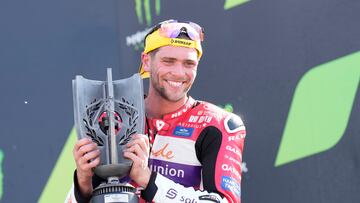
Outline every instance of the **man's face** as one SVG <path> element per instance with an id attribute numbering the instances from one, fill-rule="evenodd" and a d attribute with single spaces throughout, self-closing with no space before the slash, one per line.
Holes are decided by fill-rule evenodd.
<path id="1" fill-rule="evenodd" d="M 167 46 L 159 48 L 157 52 L 149 57 L 149 61 L 150 81 L 150 89 L 149 94 L 151 94 L 151 90 L 157 96 L 161 96 L 162 98 L 172 102 L 176 102 L 187 97 L 187 93 L 191 87 L 195 79 L 198 65 L 197 52 L 195 49 L 183 47 Z"/>

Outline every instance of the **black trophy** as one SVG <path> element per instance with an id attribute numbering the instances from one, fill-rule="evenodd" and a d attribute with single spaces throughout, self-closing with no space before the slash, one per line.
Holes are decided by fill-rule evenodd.
<path id="1" fill-rule="evenodd" d="M 86 79 L 81 76 L 77 76 L 73 82 L 74 117 L 77 130 L 78 138 L 89 137 L 96 143 L 100 151 L 100 164 L 94 169 L 94 173 L 100 177 L 107 180 L 94 189 L 91 200 L 92 203 L 133 203 L 138 202 L 138 198 L 135 193 L 136 189 L 125 181 L 121 182 L 128 174 L 131 168 L 132 161 L 124 158 L 122 154 L 125 146 L 135 134 L 143 134 L 145 117 L 144 116 L 144 107 L 143 86 L 141 78 L 139 74 L 135 74 L 129 78 L 112 81 L 112 73 L 110 68 L 107 69 L 107 81 L 99 81 Z"/>

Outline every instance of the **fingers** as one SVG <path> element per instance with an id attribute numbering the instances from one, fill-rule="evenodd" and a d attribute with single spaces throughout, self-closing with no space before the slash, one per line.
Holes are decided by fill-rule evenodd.
<path id="1" fill-rule="evenodd" d="M 98 158 L 100 155 L 100 150 L 98 149 L 96 149 L 94 150 L 84 154 L 81 158 L 80 156 L 79 163 L 83 164 L 90 163 L 91 163 L 95 160 L 94 159 Z"/>
<path id="2" fill-rule="evenodd" d="M 87 138 L 83 138 L 79 140 L 75 143 L 74 150 L 77 150 L 75 151 L 80 150 L 78 149 L 84 145 L 92 143 L 91 139 Z"/>
<path id="3" fill-rule="evenodd" d="M 92 176 L 93 172 L 92 173 L 92 169 L 99 165 L 100 161 L 100 157 L 97 157 L 97 158 L 90 160 L 86 162 L 79 163 L 77 166 L 78 171 L 79 170 L 86 175 L 91 176 Z"/>
<path id="4" fill-rule="evenodd" d="M 124 150 L 126 151 L 134 153 L 141 158 L 143 158 L 147 157 L 147 153 L 145 148 L 145 151 L 140 145 L 140 144 L 133 143 L 132 145 L 128 145 L 130 146 L 126 149 Z"/>
<path id="5" fill-rule="evenodd" d="M 126 145 L 127 147 L 124 151 L 124 157 L 131 159 L 134 163 L 133 164 L 134 166 L 143 168 L 147 166 L 147 164 L 149 156 L 150 149 L 149 144 L 149 139 L 146 135 L 138 134 L 134 136 L 133 135 L 131 142 Z"/>
<path id="6" fill-rule="evenodd" d="M 124 152 L 123 155 L 124 157 L 132 160 L 134 165 L 134 163 L 137 163 L 142 160 L 135 154 L 130 151 L 126 150 L 122 151 Z"/>
<path id="7" fill-rule="evenodd" d="M 147 135 L 138 134 L 133 136 L 131 142 L 130 141 L 127 145 L 128 149 L 130 149 L 135 146 L 139 146 L 142 151 L 148 156 L 150 151 L 149 143 L 149 139 Z M 136 148 L 138 151 L 137 147 Z M 139 156 L 139 153 L 138 154 Z"/>
<path id="8" fill-rule="evenodd" d="M 132 167 L 135 171 L 138 170 L 144 170 L 148 165 L 148 156 L 145 155 L 141 150 L 139 146 L 133 146 L 135 147 L 125 150 L 123 155 L 124 157 L 129 159 L 133 161 L 133 163 Z"/>
<path id="9" fill-rule="evenodd" d="M 100 150 L 98 149 L 96 144 L 89 139 L 88 138 L 84 138 L 82 139 L 77 141 L 74 147 L 73 153 L 75 160 L 77 166 L 78 172 L 81 176 L 92 176 L 93 172 L 92 173 L 92 168 L 96 167 L 100 162 Z"/>
<path id="10" fill-rule="evenodd" d="M 150 169 L 148 167 L 149 152 L 150 152 L 149 140 L 147 136 L 139 134 L 133 137 L 130 143 L 127 144 L 127 148 L 123 151 L 123 156 L 133 161 L 133 163 L 129 174 L 130 178 L 134 181 L 140 186 L 144 188 L 147 186 L 151 173 Z"/>
<path id="11" fill-rule="evenodd" d="M 123 155 L 124 157 L 132 160 L 133 161 L 133 165 L 132 167 L 135 171 L 141 169 L 143 170 L 147 168 L 148 164 L 148 156 L 147 156 L 143 153 L 142 152 L 139 146 L 132 146 L 134 147 L 124 150 L 124 154 Z M 135 169 L 138 168 L 140 169 Z"/>
<path id="12" fill-rule="evenodd" d="M 82 140 L 77 141 L 74 147 L 74 151 L 73 151 L 75 159 L 79 159 L 80 157 L 84 156 L 84 154 L 88 153 L 97 149 L 97 145 L 91 141 L 91 140 L 87 138 L 80 139 Z"/>

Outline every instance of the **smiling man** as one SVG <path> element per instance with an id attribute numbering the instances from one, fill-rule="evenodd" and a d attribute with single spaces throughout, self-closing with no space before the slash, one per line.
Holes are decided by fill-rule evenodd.
<path id="1" fill-rule="evenodd" d="M 152 202 L 240 202 L 241 192 L 241 167 L 243 146 L 246 133 L 242 120 L 237 116 L 207 102 L 195 100 L 187 94 L 195 80 L 199 61 L 202 55 L 201 43 L 204 36 L 204 30 L 198 25 L 191 22 L 179 22 L 175 20 L 168 20 L 157 25 L 145 36 L 145 49 L 141 56 L 142 64 L 139 70 L 143 77 L 149 77 L 150 81 L 148 94 L 145 99 L 146 113 L 146 135 L 138 135 L 133 138 L 124 152 L 124 157 L 132 160 L 133 164 L 129 175 L 133 182 L 142 189 L 141 194 L 141 201 Z M 98 177 L 93 177 L 92 168 L 99 164 L 99 152 L 95 144 L 91 140 L 83 139 L 77 142 L 74 148 L 74 155 L 77 167 L 74 179 L 74 191 L 77 202 L 88 202 L 90 198 L 93 188 L 99 184 Z"/>
<path id="2" fill-rule="evenodd" d="M 185 47 L 165 46 L 155 51 L 148 54 L 144 53 L 142 56 L 142 60 L 144 65 L 144 70 L 149 71 L 151 76 L 148 96 L 145 100 L 147 109 L 147 114 L 150 115 L 154 114 L 154 118 L 160 116 L 167 112 L 171 112 L 174 108 L 177 109 L 184 105 L 188 99 L 187 93 L 191 87 L 195 79 L 198 65 L 197 51 L 194 49 Z M 158 110 L 153 109 L 158 106 Z M 163 104 L 159 106 L 155 104 Z"/>

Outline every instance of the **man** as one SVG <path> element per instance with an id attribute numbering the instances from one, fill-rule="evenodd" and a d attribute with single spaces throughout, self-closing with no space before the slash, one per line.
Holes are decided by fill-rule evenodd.
<path id="1" fill-rule="evenodd" d="M 129 176 L 138 186 L 142 187 L 141 198 L 148 202 L 240 202 L 241 167 L 243 146 L 246 132 L 243 123 L 239 117 L 223 110 L 209 103 L 195 100 L 187 94 L 196 77 L 198 64 L 202 54 L 201 42 L 204 34 L 203 29 L 195 23 L 189 22 L 179 22 L 174 19 L 157 24 L 145 37 L 145 46 L 142 58 L 141 75 L 150 77 L 150 81 L 148 94 L 145 99 L 146 115 L 146 135 L 135 135 L 124 152 L 124 157 L 131 159 L 133 163 Z M 94 143 L 88 139 L 80 139 L 74 147 L 74 156 L 77 167 L 74 179 L 74 193 L 78 202 L 88 202 L 95 184 L 92 169 L 99 164 L 99 151 Z"/>

